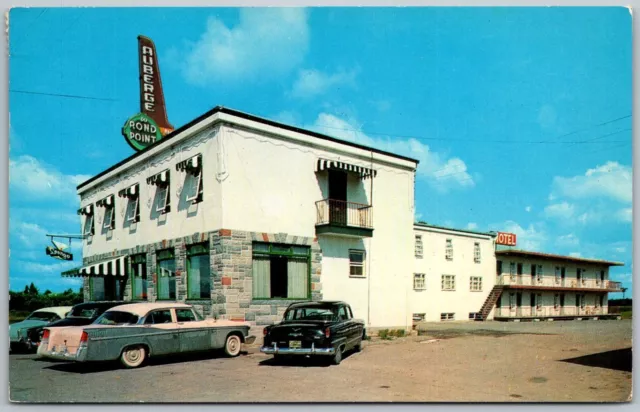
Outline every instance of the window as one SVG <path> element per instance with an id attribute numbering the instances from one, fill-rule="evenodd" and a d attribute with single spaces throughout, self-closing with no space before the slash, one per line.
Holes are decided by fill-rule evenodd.
<path id="1" fill-rule="evenodd" d="M 133 300 L 147 300 L 147 290 L 148 286 L 147 281 L 147 273 L 146 254 L 132 255 L 131 258 L 132 293 Z"/>
<path id="2" fill-rule="evenodd" d="M 136 324 L 139 320 L 138 316 L 128 312 L 118 311 L 106 311 L 92 323 L 94 324 L 103 325 L 127 325 Z"/>
<path id="3" fill-rule="evenodd" d="M 172 323 L 171 311 L 167 309 L 168 310 L 158 310 L 150 312 L 146 317 L 144 324 L 159 324 Z"/>
<path id="4" fill-rule="evenodd" d="M 453 260 L 453 249 L 452 240 L 450 239 L 446 239 L 446 245 L 445 256 L 447 260 Z"/>
<path id="5" fill-rule="evenodd" d="M 538 282 L 541 283 L 542 281 L 543 273 L 543 269 L 542 265 L 537 265 L 536 277 Z"/>
<path id="6" fill-rule="evenodd" d="M 90 296 L 92 301 L 102 301 L 123 300 L 124 289 L 126 281 L 120 279 L 120 276 L 105 275 L 103 276 L 96 276 L 90 277 Z"/>
<path id="7" fill-rule="evenodd" d="M 188 292 L 187 294 L 189 299 L 211 299 L 211 279 L 210 254 L 208 244 L 198 244 L 187 247 L 187 286 Z"/>
<path id="8" fill-rule="evenodd" d="M 509 295 L 509 305 L 511 309 L 515 308 L 516 299 L 515 298 L 515 293 L 511 292 Z"/>
<path id="9" fill-rule="evenodd" d="M 541 294 L 537 294 L 536 297 L 536 306 L 537 310 L 541 310 L 542 308 L 542 296 Z"/>
<path id="10" fill-rule="evenodd" d="M 583 294 L 582 293 L 580 300 L 580 306 L 583 310 L 585 308 L 586 302 L 586 296 Z"/>
<path id="11" fill-rule="evenodd" d="M 561 277 L 561 268 L 558 266 L 556 266 L 555 269 L 555 281 L 556 283 L 560 283 Z"/>
<path id="12" fill-rule="evenodd" d="M 155 211 L 164 214 L 170 212 L 170 171 L 166 169 L 152 176 L 147 179 L 147 184 L 156 186 L 155 197 Z"/>
<path id="13" fill-rule="evenodd" d="M 516 263 L 514 262 L 510 262 L 510 266 L 509 270 L 510 276 L 511 278 L 515 279 L 516 271 Z"/>
<path id="14" fill-rule="evenodd" d="M 413 321 L 416 322 L 424 321 L 426 317 L 426 314 L 424 313 L 413 313 Z"/>
<path id="15" fill-rule="evenodd" d="M 303 320 L 318 321 L 316 320 L 331 321 L 338 317 L 334 307 L 297 307 L 287 311 L 283 317 L 287 320 Z"/>
<path id="16" fill-rule="evenodd" d="M 496 272 L 497 276 L 501 276 L 502 275 L 503 263 L 502 261 L 498 260 L 496 266 Z"/>
<path id="17" fill-rule="evenodd" d="M 170 203 L 170 191 L 168 186 L 158 186 L 156 190 L 156 196 L 157 200 L 156 211 L 161 213 L 165 213 L 169 211 Z"/>
<path id="18" fill-rule="evenodd" d="M 188 322 L 197 321 L 196 317 L 191 309 L 176 309 L 176 316 L 177 322 Z"/>
<path id="19" fill-rule="evenodd" d="M 470 291 L 482 291 L 482 277 L 472 276 L 470 278 Z"/>
<path id="20" fill-rule="evenodd" d="M 94 229 L 93 214 L 89 214 L 85 216 L 85 223 L 83 233 L 86 236 L 90 236 L 94 235 Z"/>
<path id="21" fill-rule="evenodd" d="M 109 206 L 105 208 L 103 226 L 103 228 L 112 230 L 115 229 L 115 217 L 114 206 Z"/>
<path id="22" fill-rule="evenodd" d="M 202 178 L 202 174 L 201 170 L 195 174 L 188 174 L 185 180 L 186 196 L 186 201 L 194 203 L 199 203 L 202 199 L 203 191 Z"/>
<path id="23" fill-rule="evenodd" d="M 480 244 L 479 242 L 475 242 L 474 245 L 474 262 L 477 263 L 481 263 L 481 251 Z"/>
<path id="24" fill-rule="evenodd" d="M 420 235 L 415 235 L 415 257 L 418 258 L 422 258 L 423 256 L 423 249 L 422 236 Z"/>
<path id="25" fill-rule="evenodd" d="M 413 286 L 414 290 L 422 290 L 426 289 L 425 274 L 421 274 L 415 273 L 414 275 Z"/>
<path id="26" fill-rule="evenodd" d="M 340 306 L 338 312 L 338 319 L 342 321 L 347 320 L 349 319 L 346 308 L 344 306 Z"/>
<path id="27" fill-rule="evenodd" d="M 349 250 L 350 268 L 350 276 L 355 277 L 365 277 L 365 269 L 364 264 L 365 256 L 365 252 L 361 250 Z"/>
<path id="28" fill-rule="evenodd" d="M 469 320 L 481 319 L 480 318 L 480 314 L 476 312 L 470 312 L 469 315 Z"/>
<path id="29" fill-rule="evenodd" d="M 454 320 L 454 313 L 441 313 L 440 319 L 442 320 L 440 321 L 450 321 Z"/>
<path id="30" fill-rule="evenodd" d="M 134 223 L 139 221 L 139 198 L 136 196 L 137 197 L 133 197 L 128 200 L 127 208 L 126 219 L 129 222 L 134 222 Z"/>
<path id="31" fill-rule="evenodd" d="M 559 294 L 555 294 L 554 297 L 554 307 L 555 309 L 559 308 L 560 299 L 560 295 Z"/>
<path id="32" fill-rule="evenodd" d="M 176 300 L 176 283 L 175 272 L 176 268 L 174 250 L 165 250 L 157 251 L 157 296 L 158 300 Z"/>
<path id="33" fill-rule="evenodd" d="M 455 289 L 455 275 L 442 275 L 441 282 L 441 289 L 444 291 L 454 291 Z"/>
<path id="34" fill-rule="evenodd" d="M 310 294 L 310 248 L 306 246 L 298 246 L 282 245 L 254 242 L 253 247 L 253 269 L 252 273 L 253 299 L 308 299 Z"/>

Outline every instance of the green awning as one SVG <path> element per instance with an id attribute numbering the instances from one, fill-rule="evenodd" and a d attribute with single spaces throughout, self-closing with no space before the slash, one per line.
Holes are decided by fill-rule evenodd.
<path id="1" fill-rule="evenodd" d="M 80 273 L 81 266 L 76 268 L 65 271 L 61 273 L 61 276 L 66 277 L 76 277 L 81 276 Z"/>

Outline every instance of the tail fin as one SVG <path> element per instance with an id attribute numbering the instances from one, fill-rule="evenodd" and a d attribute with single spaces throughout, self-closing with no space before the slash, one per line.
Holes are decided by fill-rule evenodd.
<path id="1" fill-rule="evenodd" d="M 145 114 L 154 120 L 160 129 L 163 136 L 174 130 L 173 126 L 169 122 L 167 116 L 165 102 L 156 50 L 155 46 L 152 40 L 144 36 L 138 36 L 139 46 L 140 99 L 141 112 Z"/>

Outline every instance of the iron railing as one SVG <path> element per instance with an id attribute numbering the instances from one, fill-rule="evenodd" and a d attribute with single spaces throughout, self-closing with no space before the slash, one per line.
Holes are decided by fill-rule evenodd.
<path id="1" fill-rule="evenodd" d="M 340 226 L 372 229 L 372 208 L 370 205 L 331 199 L 325 199 L 316 202 L 317 216 L 317 221 L 316 225 L 321 225 L 328 224 Z"/>
<path id="2" fill-rule="evenodd" d="M 538 318 L 564 316 L 583 316 L 604 315 L 608 314 L 606 308 L 601 306 L 587 306 L 583 307 L 569 306 L 562 307 L 557 305 L 552 306 L 519 306 L 505 306 L 496 309 L 494 317 L 511 318 Z"/>
<path id="3" fill-rule="evenodd" d="M 611 291 L 621 291 L 621 282 L 616 282 L 608 280 L 592 279 L 587 279 L 583 278 L 579 280 L 574 278 L 571 279 L 567 278 L 563 279 L 559 277 L 551 276 L 539 276 L 508 274 L 498 275 L 496 281 L 496 285 L 507 285 L 536 286 L 569 288 L 582 289 L 580 288 L 597 289 L 601 289 Z"/>

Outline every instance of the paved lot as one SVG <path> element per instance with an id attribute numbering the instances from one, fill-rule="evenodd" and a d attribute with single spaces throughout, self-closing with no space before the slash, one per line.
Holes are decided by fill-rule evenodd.
<path id="1" fill-rule="evenodd" d="M 148 366 L 135 370 L 125 370 L 114 364 L 87 366 L 36 360 L 34 355 L 10 354 L 10 400 L 32 402 L 301 402 L 309 401 L 404 402 L 462 401 L 525 402 L 553 401 L 562 402 L 627 401 L 631 392 L 631 321 L 584 321 L 578 322 L 504 323 L 493 322 L 421 324 L 424 335 L 391 341 L 369 341 L 363 352 L 349 356 L 338 366 L 326 366 L 321 363 L 305 361 L 278 365 L 253 347 L 236 359 L 226 359 L 218 353 L 152 361 Z"/>

